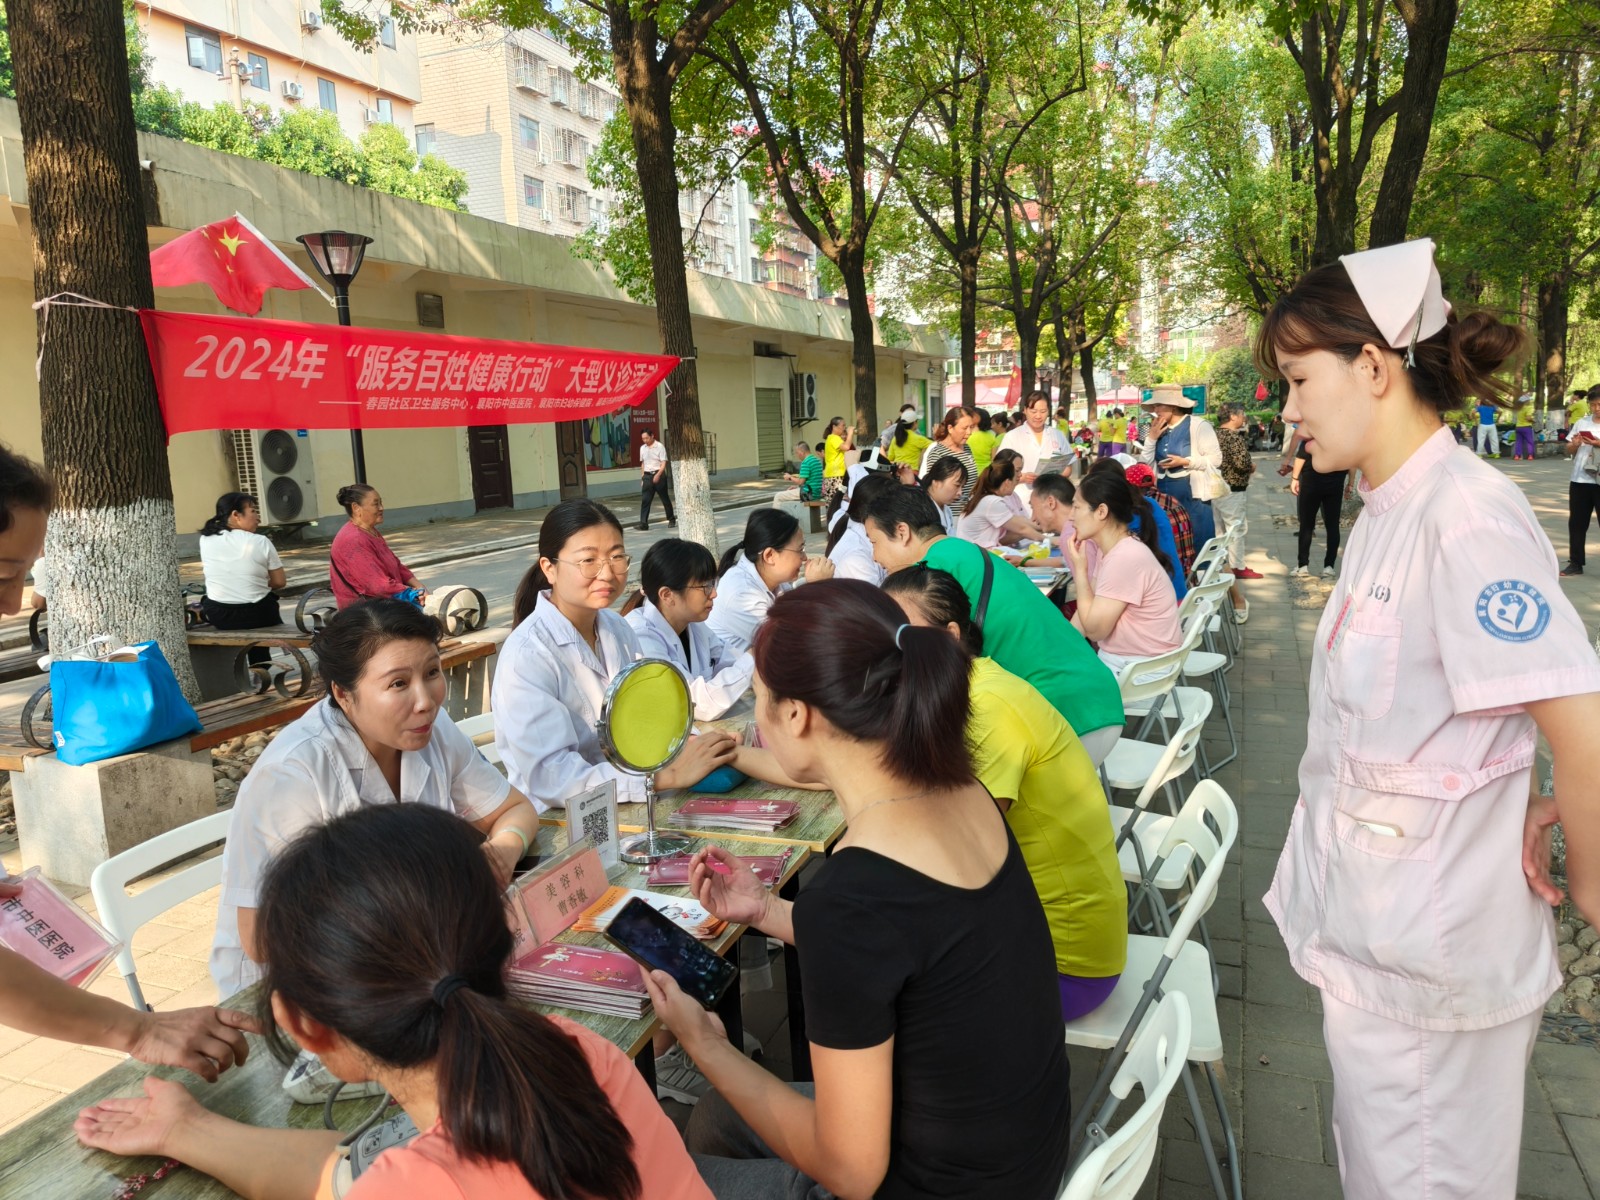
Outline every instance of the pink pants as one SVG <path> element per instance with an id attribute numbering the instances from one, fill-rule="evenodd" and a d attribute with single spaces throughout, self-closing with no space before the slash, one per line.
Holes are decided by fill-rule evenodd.
<path id="1" fill-rule="evenodd" d="M 1515 1200 L 1522 1127 L 1525 1073 L 1540 1023 L 1540 1012 L 1478 1032 L 1437 1032 L 1424 1030 L 1358 1009 L 1323 992 L 1324 1030 L 1335 1082 L 1333 1127 L 1345 1200 Z"/>

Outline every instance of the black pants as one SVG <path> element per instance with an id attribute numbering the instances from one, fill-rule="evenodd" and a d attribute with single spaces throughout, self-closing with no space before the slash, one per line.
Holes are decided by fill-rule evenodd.
<path id="1" fill-rule="evenodd" d="M 1340 543 L 1340 519 L 1344 476 L 1340 476 L 1338 487 L 1307 488 L 1303 486 L 1297 498 L 1299 526 L 1297 562 L 1300 567 L 1308 566 L 1319 511 L 1326 531 L 1327 546 L 1325 556 L 1325 567 L 1334 567 Z"/>
<path id="2" fill-rule="evenodd" d="M 661 498 L 667 521 L 671 523 L 675 522 L 671 486 L 672 485 L 670 465 L 662 471 L 660 483 L 655 482 L 653 475 L 648 473 L 642 475 L 640 516 L 639 523 L 640 527 L 647 527 L 653 500 L 657 495 Z"/>
<path id="3" fill-rule="evenodd" d="M 1570 559 L 1574 565 L 1581 566 L 1585 565 L 1586 543 L 1592 515 L 1600 515 L 1600 484 L 1580 483 L 1569 483 L 1569 521 Z"/>
<path id="4" fill-rule="evenodd" d="M 271 592 L 253 604 L 238 604 L 219 602 L 207 597 L 202 598 L 200 604 L 202 613 L 214 628 L 221 630 L 249 630 L 276 625 L 282 622 L 278 597 Z M 272 652 L 264 647 L 250 649 L 249 660 L 252 664 L 270 662 Z"/>

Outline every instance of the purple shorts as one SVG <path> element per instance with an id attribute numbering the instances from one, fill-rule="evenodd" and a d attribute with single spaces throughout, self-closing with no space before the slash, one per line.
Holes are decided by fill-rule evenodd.
<path id="1" fill-rule="evenodd" d="M 1121 975 L 1101 978 L 1079 977 L 1058 973 L 1059 994 L 1064 1021 L 1072 1021 L 1098 1008 L 1111 995 Z"/>

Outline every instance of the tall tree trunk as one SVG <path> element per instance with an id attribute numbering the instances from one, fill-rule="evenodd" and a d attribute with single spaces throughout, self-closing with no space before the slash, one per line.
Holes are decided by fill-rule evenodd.
<path id="1" fill-rule="evenodd" d="M 57 651 L 108 633 L 119 643 L 157 639 L 189 696 L 197 695 L 184 629 L 175 538 L 173 496 L 163 423 L 139 321 L 123 308 L 155 306 L 120 0 L 5 0 L 22 137 L 37 299 L 69 290 L 118 307 L 111 309 L 60 307 L 38 321 L 43 351 L 39 387 L 45 463 L 56 479 L 60 500 L 50 522 L 46 550 L 52 569 L 50 640 Z"/>
<path id="2" fill-rule="evenodd" d="M 858 440 L 864 444 L 875 436 L 878 431 L 875 339 L 873 318 L 866 276 L 864 251 L 846 248 L 840 254 L 838 263 L 845 286 L 852 336 L 853 396 Z"/>
<path id="3" fill-rule="evenodd" d="M 1400 97 L 1390 148 L 1370 223 L 1369 246 L 1378 247 L 1406 240 L 1411 207 L 1430 137 L 1432 119 L 1447 60 L 1448 49 L 1458 6 L 1457 0 L 1410 0 L 1397 4 L 1407 29 L 1407 50 Z"/>
<path id="4" fill-rule="evenodd" d="M 980 248 L 975 246 L 963 250 L 958 258 L 959 280 L 959 324 L 960 358 L 962 375 L 961 406 L 971 408 L 976 406 L 975 364 L 976 354 L 976 317 Z"/>
<path id="5" fill-rule="evenodd" d="M 1021 378 L 1020 382 L 1021 392 L 1024 397 L 1036 387 L 1039 327 L 1031 312 L 1024 312 L 1016 318 L 1017 347 Z"/>
<path id="6" fill-rule="evenodd" d="M 1569 302 L 1569 283 L 1564 273 L 1541 282 L 1538 289 L 1538 360 L 1536 378 L 1536 394 L 1547 403 L 1562 396 L 1566 386 L 1566 354 Z"/>
<path id="7" fill-rule="evenodd" d="M 627 108 L 638 165 L 642 204 L 651 256 L 657 318 L 663 353 L 685 359 L 667 378 L 666 408 L 668 445 L 680 537 L 708 546 L 715 555 L 719 549 L 704 445 L 693 334 L 675 164 L 676 130 L 671 110 L 671 83 L 650 68 L 654 47 L 630 40 L 616 49 L 618 75 Z"/>
<path id="8" fill-rule="evenodd" d="M 1093 347 L 1085 345 L 1079 350 L 1080 368 L 1083 380 L 1084 395 L 1087 406 L 1088 419 L 1092 421 L 1095 416 L 1097 393 L 1094 377 Z"/>

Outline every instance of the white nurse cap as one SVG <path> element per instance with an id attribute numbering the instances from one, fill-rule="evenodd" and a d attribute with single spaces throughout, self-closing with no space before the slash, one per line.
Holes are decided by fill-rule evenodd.
<path id="1" fill-rule="evenodd" d="M 1340 258 L 1367 312 L 1392 349 L 1405 349 L 1407 366 L 1415 366 L 1414 349 L 1416 343 L 1444 329 L 1451 306 L 1443 297 L 1441 280 L 1434 259 L 1434 242 L 1424 238 L 1347 255 Z"/>

